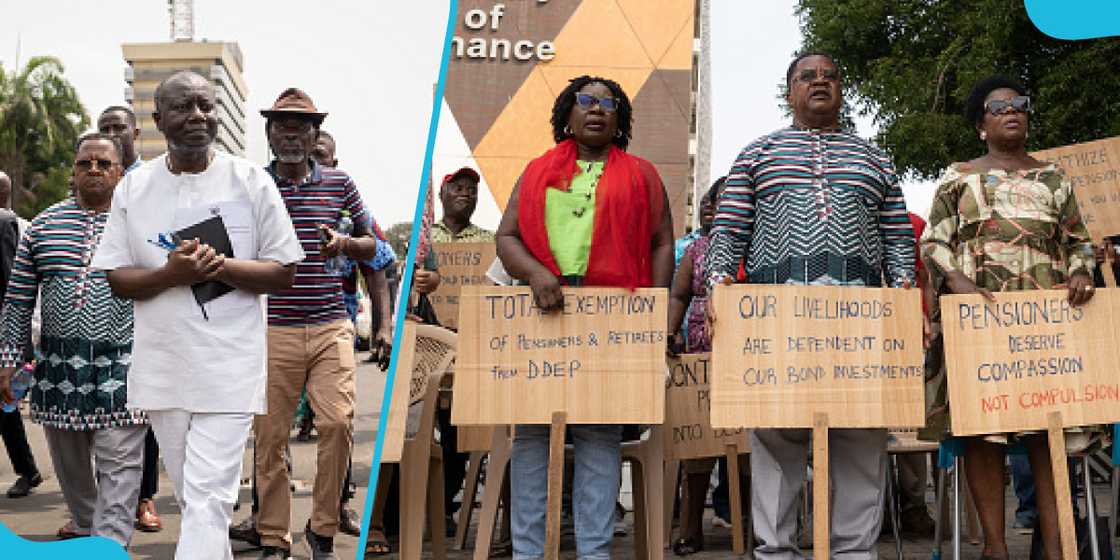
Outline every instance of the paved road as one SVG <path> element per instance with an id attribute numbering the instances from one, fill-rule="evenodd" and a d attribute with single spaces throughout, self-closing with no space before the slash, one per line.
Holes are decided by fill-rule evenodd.
<path id="1" fill-rule="evenodd" d="M 51 476 L 30 497 L 12 501 L 0 494 L 0 521 L 23 537 L 34 540 L 53 540 L 55 531 L 67 521 L 65 505 L 51 466 L 42 431 L 39 426 L 26 422 L 36 459 L 41 470 Z M 355 421 L 354 477 L 360 488 L 352 504 L 360 513 L 363 509 L 385 376 L 380 370 L 365 364 L 358 370 L 358 402 Z M 166 528 L 160 533 L 135 533 L 130 553 L 134 559 L 161 560 L 172 558 L 179 525 L 178 509 L 170 493 L 170 483 L 163 475 L 156 503 Z M 293 499 L 292 524 L 296 558 L 309 558 L 302 536 L 302 528 L 310 512 L 310 483 L 314 474 L 315 444 L 293 442 L 291 447 L 294 463 L 294 475 L 301 484 Z M 706 526 L 706 551 L 692 556 L 697 560 L 731 558 L 729 530 L 710 527 L 710 510 Z M 931 540 L 905 542 L 904 559 L 930 559 Z M 1027 558 L 1030 538 L 1008 530 L 1008 537 L 1013 558 Z M 354 559 L 358 539 L 340 534 L 335 543 L 339 558 Z M 615 538 L 612 553 L 613 558 L 627 560 L 633 557 L 632 536 Z M 6 489 L 16 478 L 7 461 L 0 458 L 0 491 Z M 888 537 L 880 541 L 880 558 L 896 558 L 893 541 Z M 248 514 L 249 486 L 243 485 L 241 495 L 244 508 L 233 515 L 238 522 Z M 1107 513 L 1107 486 L 1097 486 L 1099 513 Z M 568 536 L 563 539 L 562 557 L 572 559 L 575 555 L 573 539 Z M 981 547 L 965 543 L 962 557 L 966 559 L 978 559 Z M 235 555 L 240 558 L 255 558 L 256 553 L 239 543 L 235 543 Z M 472 556 L 469 551 L 451 551 L 449 559 L 466 560 Z M 248 478 L 251 452 L 247 450 L 243 477 Z M 1009 518 L 1016 499 L 1008 489 Z M 947 542 L 942 557 L 948 558 L 951 550 Z M 627 491 L 622 500 L 628 507 L 631 502 Z M 671 551 L 666 551 L 666 558 L 675 558 Z M 473 529 L 468 546 L 473 548 Z M 627 521 L 632 521 L 632 514 L 628 514 Z"/>
<path id="2" fill-rule="evenodd" d="M 41 427 L 24 419 L 38 467 L 50 477 L 28 497 L 12 501 L 0 493 L 0 521 L 19 535 L 32 540 L 54 540 L 55 531 L 67 521 L 66 507 L 53 470 Z M 374 366 L 362 363 L 357 372 L 358 395 L 354 427 L 353 475 L 359 491 L 351 504 L 360 514 L 364 506 L 367 481 L 369 477 L 385 375 Z M 158 533 L 135 533 L 130 550 L 132 558 L 147 560 L 172 559 L 180 521 L 178 508 L 171 493 L 171 483 L 162 473 L 156 501 L 165 529 Z M 293 440 L 291 446 L 294 474 L 300 485 L 294 497 L 292 511 L 293 551 L 298 559 L 310 557 L 302 533 L 311 508 L 310 484 L 315 472 L 315 442 L 300 443 Z M 339 534 L 334 541 L 339 558 L 350 559 L 355 557 L 357 538 Z M 16 478 L 7 459 L 0 459 L 0 491 L 6 490 Z M 244 506 L 234 514 L 234 521 L 240 521 L 248 514 L 250 494 L 248 484 L 242 486 L 241 501 Z M 240 558 L 253 558 L 257 555 L 235 542 L 235 554 Z M 251 468 L 251 449 L 247 449 L 242 477 L 247 481 Z"/>

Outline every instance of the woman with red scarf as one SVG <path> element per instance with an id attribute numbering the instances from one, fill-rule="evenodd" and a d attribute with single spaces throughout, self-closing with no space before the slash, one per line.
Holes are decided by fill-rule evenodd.
<path id="1" fill-rule="evenodd" d="M 583 76 L 573 79 L 555 101 L 551 121 L 556 146 L 528 164 L 511 195 L 496 235 L 497 253 L 508 273 L 531 287 L 535 303 L 542 310 L 556 310 L 562 306 L 561 286 L 669 287 L 673 272 L 673 232 L 666 191 L 653 164 L 625 152 L 631 136 L 632 113 L 629 99 L 616 82 L 600 77 Z M 575 425 L 567 427 L 575 448 L 573 502 L 577 552 L 580 559 L 609 558 L 614 508 L 619 486 L 622 425 Z M 544 557 L 549 425 L 518 425 L 511 460 L 513 554 L 515 559 Z"/>

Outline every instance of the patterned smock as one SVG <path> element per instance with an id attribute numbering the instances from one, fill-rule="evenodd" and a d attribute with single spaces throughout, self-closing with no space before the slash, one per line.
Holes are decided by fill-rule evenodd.
<path id="1" fill-rule="evenodd" d="M 1017 171 L 983 170 L 966 163 L 956 163 L 947 168 L 940 179 L 921 244 L 922 252 L 939 294 L 944 281 L 943 273 L 956 270 L 991 292 L 1049 289 L 1065 283 L 1073 272 L 1084 272 L 1091 277 L 1095 264 L 1091 238 L 1082 220 L 1070 180 L 1060 168 L 1052 164 L 1037 168 Z M 930 349 L 926 370 L 928 415 L 924 436 L 934 440 L 947 433 L 950 425 L 946 378 L 941 340 Z M 931 305 L 932 321 L 939 322 L 939 306 Z"/>
<path id="2" fill-rule="evenodd" d="M 687 327 L 685 333 L 687 343 L 686 350 L 690 353 L 711 352 L 711 338 L 708 332 L 706 321 L 707 292 L 705 278 L 705 258 L 709 245 L 710 237 L 701 234 L 685 250 L 685 254 L 689 255 L 692 260 L 692 283 L 691 287 L 692 296 L 687 311 L 685 322 Z"/>
<path id="3" fill-rule="evenodd" d="M 33 219 L 19 245 L 2 311 L 2 338 L 0 342 L 0 367 L 14 367 L 20 364 L 27 344 L 37 296 L 41 296 L 41 336 L 30 399 L 32 420 L 52 428 L 80 431 L 147 423 L 143 412 L 126 409 L 126 379 L 131 357 L 133 334 L 133 309 L 131 301 L 113 297 L 104 271 L 90 269 L 89 265 L 110 213 L 86 210 L 70 197 L 44 210 Z"/>

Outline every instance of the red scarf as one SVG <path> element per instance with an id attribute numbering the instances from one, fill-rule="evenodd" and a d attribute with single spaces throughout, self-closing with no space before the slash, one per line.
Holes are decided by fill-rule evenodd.
<path id="1" fill-rule="evenodd" d="M 663 202 L 661 181 L 653 165 L 612 145 L 596 190 L 594 222 L 588 266 L 583 283 L 590 286 L 613 286 L 631 289 L 653 286 L 651 247 L 653 233 L 660 224 Z M 576 162 L 578 151 L 574 140 L 568 139 L 529 163 L 521 177 L 519 185 L 518 221 L 521 239 L 530 253 L 556 276 L 560 276 L 559 268 L 551 252 L 545 218 L 546 192 L 549 187 L 567 191 L 573 176 L 580 171 Z"/>

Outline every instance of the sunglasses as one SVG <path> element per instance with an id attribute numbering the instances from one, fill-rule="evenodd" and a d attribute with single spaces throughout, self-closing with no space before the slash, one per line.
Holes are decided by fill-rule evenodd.
<path id="1" fill-rule="evenodd" d="M 91 170 L 95 165 L 101 171 L 107 171 L 117 164 L 109 159 L 83 159 L 81 160 L 76 160 L 75 165 L 79 170 L 87 172 Z"/>
<path id="2" fill-rule="evenodd" d="M 1009 108 L 1017 112 L 1025 113 L 1029 113 L 1031 109 L 1030 98 L 1027 96 L 1016 96 L 1008 100 L 1002 100 L 1000 99 L 988 101 L 985 105 L 986 111 L 992 115 L 996 116 L 1006 112 Z"/>
<path id="3" fill-rule="evenodd" d="M 581 108 L 585 109 L 589 109 L 594 105 L 598 105 L 604 112 L 613 112 L 617 110 L 618 106 L 618 102 L 613 97 L 606 97 L 600 98 L 587 93 L 577 92 L 575 95 L 576 101 Z"/>
<path id="4" fill-rule="evenodd" d="M 806 83 L 810 83 L 819 79 L 830 82 L 835 82 L 839 80 L 839 72 L 835 69 L 829 67 L 824 69 L 804 69 L 797 73 L 797 80 Z"/>

